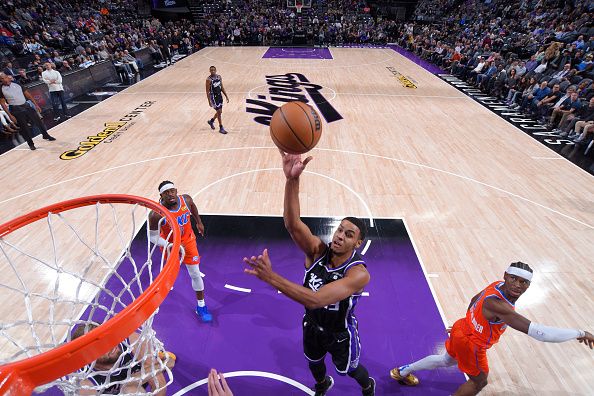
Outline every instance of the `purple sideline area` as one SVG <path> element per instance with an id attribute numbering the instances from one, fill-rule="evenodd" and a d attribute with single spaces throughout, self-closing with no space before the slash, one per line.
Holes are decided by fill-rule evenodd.
<path id="1" fill-rule="evenodd" d="M 434 74 L 445 74 L 446 72 L 437 66 L 427 61 L 397 45 L 391 44 L 387 46 L 416 64 L 422 67 L 426 70 Z"/>
<path id="2" fill-rule="evenodd" d="M 268 247 L 274 270 L 293 281 L 301 284 L 303 277 L 303 255 L 290 239 L 280 217 L 218 216 L 203 216 L 207 237 L 198 241 L 202 259 L 201 270 L 205 273 L 206 301 L 214 317 L 213 324 L 201 324 L 194 311 L 196 302 L 187 271 L 182 267 L 174 288 L 160 308 L 153 327 L 167 348 L 179 357 L 174 372 L 174 381 L 167 391 L 168 395 L 174 395 L 181 389 L 205 378 L 211 366 L 223 372 L 258 371 L 281 375 L 309 387 L 314 384 L 302 351 L 301 320 L 304 308 L 255 278 L 243 273 L 243 256 L 260 254 L 264 248 Z M 443 369 L 418 373 L 422 384 L 415 388 L 402 387 L 389 377 L 389 370 L 397 364 L 403 364 L 441 350 L 446 336 L 444 326 L 413 247 L 402 222 L 397 220 L 380 219 L 370 231 L 371 244 L 364 257 L 371 275 L 371 282 L 366 289 L 369 297 L 362 297 L 355 312 L 358 319 L 362 348 L 361 361 L 377 381 L 377 395 L 450 395 L 465 379 L 456 368 Z M 307 393 L 289 384 L 271 378 L 239 376 L 228 380 L 235 395 L 303 395 Z M 328 355 L 325 364 L 337 383 L 329 395 L 360 395 L 360 389 L 353 379 L 337 375 Z M 327 241 L 338 219 L 308 217 L 307 222 L 313 232 Z M 131 248 L 134 256 L 145 254 L 146 244 L 142 237 L 146 234 L 142 230 Z M 183 394 L 192 395 L 207 395 L 205 384 Z M 250 289 L 250 293 L 227 289 L 225 284 Z M 108 288 L 119 289 L 117 279 L 109 279 Z M 119 273 L 125 278 L 127 272 L 123 270 Z M 60 394 L 46 391 L 46 395 Z"/>
<path id="3" fill-rule="evenodd" d="M 296 59 L 333 59 L 331 52 L 329 48 L 295 47 L 269 47 L 262 57 L 263 58 Z M 390 44 L 386 46 L 368 45 L 360 45 L 355 44 L 351 45 L 342 45 L 337 48 L 390 48 L 433 74 L 445 74 L 446 72 L 437 66 L 425 60 L 395 44 Z"/>
<path id="4" fill-rule="evenodd" d="M 331 52 L 328 48 L 292 47 L 270 47 L 264 54 L 262 58 L 296 59 L 333 59 Z"/>

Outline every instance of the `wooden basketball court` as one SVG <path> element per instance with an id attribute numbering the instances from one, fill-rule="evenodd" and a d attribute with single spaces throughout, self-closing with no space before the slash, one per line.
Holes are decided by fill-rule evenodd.
<path id="1" fill-rule="evenodd" d="M 449 326 L 464 314 L 470 298 L 492 281 L 500 279 L 511 261 L 527 261 L 535 270 L 535 278 L 528 292 L 519 300 L 516 310 L 537 322 L 553 326 L 593 330 L 594 184 L 591 176 L 425 70 L 390 49 L 331 48 L 332 59 L 263 59 L 266 48 L 206 48 L 95 106 L 51 130 L 57 142 L 36 141 L 38 151 L 30 152 L 25 145 L 0 156 L 0 223 L 54 202 L 86 195 L 121 193 L 158 199 L 157 185 L 163 180 L 174 180 L 180 192 L 193 195 L 201 213 L 282 216 L 284 178 L 279 155 L 266 126 L 253 120 L 266 115 L 265 106 L 254 101 L 274 103 L 271 81 L 285 81 L 296 94 L 310 95 L 320 85 L 321 106 L 330 106 L 343 118 L 324 123 L 324 132 L 301 184 L 302 216 L 354 216 L 404 219 L 429 278 L 438 303 Z M 511 329 L 489 353 L 491 372 L 486 395 L 589 395 L 594 394 L 593 353 L 574 341 L 557 345 L 540 343 Z M 206 122 L 214 113 L 208 106 L 204 86 L 210 64 L 216 66 L 231 100 L 222 113 L 227 136 L 211 130 Z M 33 272 L 22 275 L 43 287 L 45 281 Z M 22 244 L 35 247 L 35 235 L 31 235 Z M 0 315 L 8 315 L 9 305 L 3 305 Z M 113 234 L 104 236 L 107 245 L 114 238 Z M 417 343 L 423 340 L 406 339 L 402 343 Z M 245 110 L 259 108 L 259 114 Z"/>

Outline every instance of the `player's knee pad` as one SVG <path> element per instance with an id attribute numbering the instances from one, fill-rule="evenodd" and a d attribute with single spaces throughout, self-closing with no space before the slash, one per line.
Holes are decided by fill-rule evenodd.
<path id="1" fill-rule="evenodd" d="M 199 265 L 186 265 L 186 267 L 191 278 L 192 284 L 192 288 L 196 291 L 203 291 L 204 289 L 204 283 L 200 274 Z"/>

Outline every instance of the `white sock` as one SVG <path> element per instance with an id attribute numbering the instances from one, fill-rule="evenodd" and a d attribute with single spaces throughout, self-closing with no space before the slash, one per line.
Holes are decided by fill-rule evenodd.
<path id="1" fill-rule="evenodd" d="M 424 358 L 416 362 L 406 365 L 399 367 L 400 374 L 403 376 L 406 376 L 412 372 L 420 370 L 429 370 L 434 369 L 440 367 L 446 367 L 454 365 L 457 363 L 446 351 L 443 355 L 431 355 Z"/>
<path id="2" fill-rule="evenodd" d="M 204 307 L 205 305 L 205 300 L 202 300 L 198 299 L 197 301 L 198 307 Z"/>

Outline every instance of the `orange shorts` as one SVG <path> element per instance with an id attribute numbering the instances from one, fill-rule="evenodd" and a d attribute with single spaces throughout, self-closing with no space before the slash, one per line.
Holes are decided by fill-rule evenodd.
<path id="1" fill-rule="evenodd" d="M 200 264 L 200 257 L 195 237 L 186 240 L 182 240 L 181 245 L 185 251 L 185 255 L 183 259 L 183 264 L 190 265 L 196 265 Z M 160 250 L 163 250 L 162 246 Z"/>
<path id="2" fill-rule="evenodd" d="M 488 374 L 489 370 L 486 349 L 478 346 L 471 342 L 469 335 L 465 330 L 465 319 L 459 319 L 452 327 L 449 338 L 445 342 L 446 350 L 450 356 L 456 360 L 460 370 L 470 376 L 478 376 L 481 372 Z"/>

